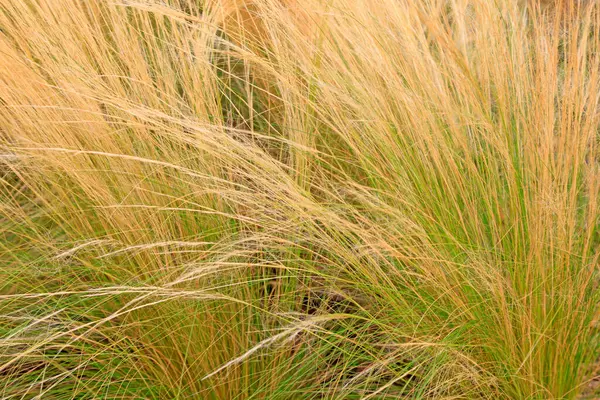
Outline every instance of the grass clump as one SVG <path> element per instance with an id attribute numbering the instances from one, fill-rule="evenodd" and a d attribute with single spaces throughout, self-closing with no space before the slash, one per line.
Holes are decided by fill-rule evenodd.
<path id="1" fill-rule="evenodd" d="M 226 1 L 0 0 L 0 398 L 95 399 L 526 399 L 531 400 L 593 398 L 599 352 L 598 319 L 600 248 L 600 9 L 597 3 L 547 5 L 516 1 L 426 0 L 280 0 Z"/>

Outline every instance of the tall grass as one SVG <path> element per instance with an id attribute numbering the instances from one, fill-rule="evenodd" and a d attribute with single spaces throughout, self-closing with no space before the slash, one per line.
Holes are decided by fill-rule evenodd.
<path id="1" fill-rule="evenodd" d="M 600 5 L 559 2 L 555 6 L 506 0 L 228 0 L 0 0 L 0 399 L 573 399 L 592 394 L 600 351 L 598 320 L 600 256 Z"/>

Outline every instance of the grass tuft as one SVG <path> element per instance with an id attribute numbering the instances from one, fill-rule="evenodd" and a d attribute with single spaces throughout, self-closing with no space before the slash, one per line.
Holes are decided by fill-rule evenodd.
<path id="1" fill-rule="evenodd" d="M 349 0 L 0 0 L 0 399 L 495 399 L 537 400 L 597 398 L 598 393 L 600 269 L 600 4 L 592 1 Z"/>

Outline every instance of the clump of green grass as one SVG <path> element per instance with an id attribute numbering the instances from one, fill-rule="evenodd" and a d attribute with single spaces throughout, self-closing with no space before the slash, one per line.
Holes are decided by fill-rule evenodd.
<path id="1" fill-rule="evenodd" d="M 549 7 L 516 1 L 424 0 L 288 0 L 218 1 L 0 0 L 0 398 L 155 399 L 572 399 L 591 394 L 599 351 L 598 320 L 600 248 L 600 9 L 597 4 Z"/>

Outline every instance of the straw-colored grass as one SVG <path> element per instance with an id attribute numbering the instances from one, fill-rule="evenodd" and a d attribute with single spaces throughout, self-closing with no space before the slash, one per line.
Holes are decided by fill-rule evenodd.
<path id="1" fill-rule="evenodd" d="M 484 399 L 549 400 L 597 396 L 598 304 L 600 297 L 600 5 L 596 2 L 543 2 L 507 0 L 0 0 L 0 399 Z"/>

